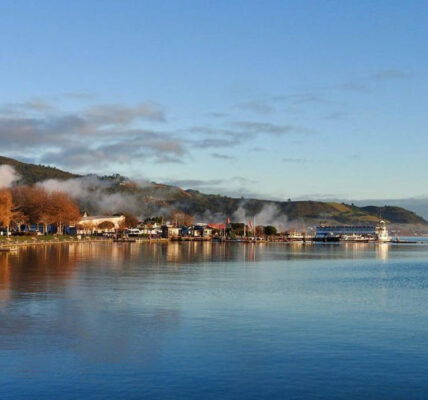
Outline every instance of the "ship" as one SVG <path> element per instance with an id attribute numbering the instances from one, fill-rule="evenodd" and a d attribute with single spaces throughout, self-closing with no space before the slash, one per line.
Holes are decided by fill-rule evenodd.
<path id="1" fill-rule="evenodd" d="M 379 242 L 387 242 L 391 241 L 386 225 L 385 221 L 381 220 L 378 225 L 321 225 L 316 228 L 316 234 L 313 240 L 315 241 L 328 242 L 333 241 L 362 242 L 376 241 Z"/>
<path id="2" fill-rule="evenodd" d="M 385 221 L 381 220 L 375 229 L 378 243 L 379 242 L 389 242 L 391 241 L 391 237 L 389 235 L 388 230 L 387 230 Z"/>

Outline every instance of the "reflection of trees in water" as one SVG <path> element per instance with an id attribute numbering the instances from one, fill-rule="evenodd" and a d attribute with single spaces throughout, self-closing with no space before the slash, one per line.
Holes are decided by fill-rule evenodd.
<path id="1" fill-rule="evenodd" d="M 0 308 L 10 297 L 10 264 L 9 259 L 10 255 L 8 253 L 2 254 L 0 252 Z"/>
<path id="2" fill-rule="evenodd" d="M 9 277 L 9 284 L 15 294 L 21 293 L 46 292 L 61 290 L 64 285 L 64 281 L 68 280 L 73 276 L 78 258 L 78 252 L 76 246 L 70 245 L 51 245 L 49 246 L 33 246 L 20 249 L 17 253 L 10 256 L 11 271 Z"/>
<path id="3" fill-rule="evenodd" d="M 251 262 L 267 260 L 296 260 L 327 258 L 377 257 L 385 260 L 388 256 L 388 244 L 375 246 L 375 253 L 372 244 L 364 244 L 352 243 L 336 245 L 325 245 L 279 244 L 268 245 L 249 243 L 172 242 L 168 243 L 135 243 L 125 244 L 105 243 L 93 244 L 87 243 L 29 247 L 21 249 L 15 254 L 0 254 L 0 285 L 15 294 L 31 292 L 53 292 L 62 290 L 76 279 L 93 279 L 101 270 L 117 276 L 141 276 L 155 273 L 154 268 L 179 268 L 181 264 L 193 264 L 223 262 Z"/>
<path id="4" fill-rule="evenodd" d="M 81 244 L 70 244 L 39 246 L 31 246 L 20 249 L 16 254 L 3 254 L 0 262 L 8 263 L 12 266 L 7 269 L 2 265 L 0 272 L 1 284 L 10 286 L 15 293 L 48 292 L 62 290 L 74 279 L 78 268 L 94 266 L 99 267 L 120 268 L 125 262 L 137 259 L 140 253 L 140 247 L 122 247 L 111 245 L 85 243 Z"/>
<path id="5" fill-rule="evenodd" d="M 14 337 L 19 337 L 20 342 L 27 342 L 45 348 L 52 348 L 58 345 L 79 355 L 96 360 L 118 361 L 139 356 L 138 363 L 142 364 L 158 356 L 162 348 L 165 335 L 173 334 L 180 324 L 180 310 L 173 300 L 163 301 L 164 297 L 169 295 L 168 284 L 177 280 L 162 280 L 156 275 L 163 271 L 181 274 L 181 265 L 195 265 L 186 269 L 185 274 L 202 274 L 205 266 L 211 267 L 213 263 L 226 263 L 225 267 L 229 268 L 231 262 L 250 262 L 268 260 L 295 260 L 347 258 L 376 256 L 383 259 L 388 250 L 388 245 L 377 246 L 360 244 L 332 245 L 272 244 L 191 242 L 173 243 L 123 244 L 108 243 L 56 245 L 24 248 L 13 254 L 0 254 L 0 350 L 3 342 L 13 343 Z"/>
<path id="6" fill-rule="evenodd" d="M 73 351 L 79 356 L 88 357 L 96 361 L 119 361 L 132 357 L 137 353 L 143 357 L 137 361 L 141 363 L 158 355 L 162 346 L 163 335 L 178 325 L 180 310 L 161 307 L 153 309 L 151 302 L 146 306 L 141 298 L 141 292 L 144 288 L 145 276 L 152 273 L 151 269 L 139 268 L 141 276 L 139 281 L 127 279 L 128 275 L 136 275 L 137 271 L 133 268 L 152 261 L 146 258 L 150 252 L 157 249 L 142 245 L 130 246 L 123 246 L 111 244 L 71 244 L 21 249 L 17 254 L 0 256 L 0 286 L 2 294 L 7 293 L 4 307 L 0 307 L 1 322 L 0 327 L 0 349 L 7 343 L 14 343 L 17 339 L 21 343 L 31 343 L 31 347 L 48 350 L 58 346 Z"/>

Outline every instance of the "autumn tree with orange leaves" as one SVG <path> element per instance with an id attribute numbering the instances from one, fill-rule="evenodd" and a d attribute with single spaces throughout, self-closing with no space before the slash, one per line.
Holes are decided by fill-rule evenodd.
<path id="1" fill-rule="evenodd" d="M 56 224 L 58 233 L 62 233 L 63 227 L 65 225 L 69 225 L 77 223 L 80 220 L 81 216 L 79 209 L 75 201 L 66 193 L 56 191 L 58 192 L 52 192 L 48 197 L 48 201 L 49 205 L 48 207 L 52 223 Z"/>
<path id="2" fill-rule="evenodd" d="M 43 189 L 38 187 L 22 186 L 11 189 L 16 209 L 27 217 L 28 222 L 32 224 L 40 224 L 47 222 L 48 208 L 47 210 L 48 202 L 48 193 Z"/>
<path id="3" fill-rule="evenodd" d="M 132 214 L 128 213 L 125 213 L 123 214 L 125 218 L 124 225 L 128 228 L 135 228 L 139 225 L 139 221 L 137 217 Z"/>
<path id="4" fill-rule="evenodd" d="M 48 192 L 43 188 L 35 186 L 22 186 L 13 188 L 12 193 L 15 205 L 15 212 L 27 222 L 34 224 L 42 224 L 44 233 L 47 231 L 47 226 L 51 224 L 56 224 L 58 233 L 62 233 L 64 225 L 76 223 L 81 217 L 79 209 L 75 201 L 67 194 L 63 192 Z"/>
<path id="5" fill-rule="evenodd" d="M 1 189 L 0 192 L 0 226 L 6 227 L 8 230 L 11 221 L 13 204 L 11 192 L 7 189 Z"/>

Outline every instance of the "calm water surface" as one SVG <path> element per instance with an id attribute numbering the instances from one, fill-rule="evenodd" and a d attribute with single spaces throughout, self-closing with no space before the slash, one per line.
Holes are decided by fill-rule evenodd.
<path id="1" fill-rule="evenodd" d="M 103 398 L 200 399 L 427 399 L 428 393 L 428 245 L 376 245 L 372 244 L 326 245 L 255 245 L 195 243 L 172 244 L 77 244 L 23 249 L 15 254 L 0 254 L 0 399 L 99 399 Z"/>

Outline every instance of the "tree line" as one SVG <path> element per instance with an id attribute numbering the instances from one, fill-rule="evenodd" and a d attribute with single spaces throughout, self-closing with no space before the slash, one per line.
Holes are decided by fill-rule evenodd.
<path id="1" fill-rule="evenodd" d="M 74 224 L 80 220 L 81 216 L 77 202 L 64 192 L 56 191 L 50 192 L 41 187 L 35 186 L 19 186 L 9 189 L 0 189 L 0 226 L 4 227 L 8 229 L 13 228 L 19 231 L 22 225 L 34 224 L 43 226 L 43 232 L 46 232 L 48 225 L 56 225 L 58 233 L 62 233 L 65 226 Z"/>

